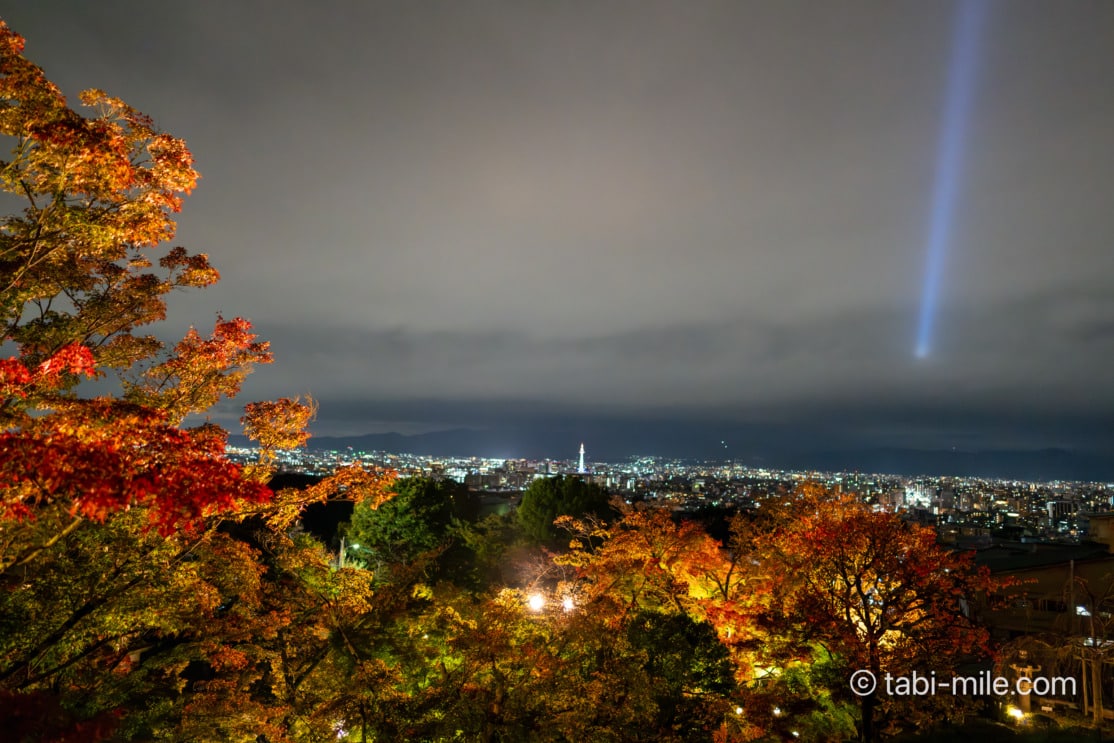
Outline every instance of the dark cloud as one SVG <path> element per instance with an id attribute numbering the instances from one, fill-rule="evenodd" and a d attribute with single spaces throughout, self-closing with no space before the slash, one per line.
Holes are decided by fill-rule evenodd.
<path id="1" fill-rule="evenodd" d="M 1114 386 L 1106 366 L 1092 362 L 1114 352 L 1114 338 L 1093 332 L 1111 311 L 1111 300 L 1098 293 L 1038 296 L 1025 301 L 945 310 L 939 319 L 950 339 L 929 359 L 913 359 L 906 346 L 911 317 L 901 313 L 840 313 L 806 324 L 738 317 L 729 322 L 632 331 L 592 337 L 539 338 L 512 332 L 420 332 L 403 329 L 264 328 L 284 363 L 275 387 L 257 393 L 278 394 L 284 389 L 307 389 L 323 401 L 322 419 L 365 418 L 367 422 L 401 421 L 410 424 L 496 425 L 501 420 L 584 420 L 609 417 L 703 420 L 724 424 L 792 421 L 797 427 L 830 427 L 836 420 L 851 423 L 862 436 L 937 432 L 948 439 L 1040 441 L 1034 428 L 1049 434 L 1048 441 L 1087 442 L 1101 420 L 1114 420 Z M 324 387 L 305 383 L 314 376 L 332 381 Z"/>
<path id="2" fill-rule="evenodd" d="M 524 422 L 653 420 L 764 425 L 802 420 L 833 440 L 1055 444 L 1101 440 L 1114 408 L 1114 313 L 1109 184 L 1114 181 L 1114 86 L 1109 64 L 1114 7 L 1103 3 L 990 2 L 982 40 L 956 219 L 948 247 L 931 356 L 918 362 L 913 352 L 955 5 L 942 3 L 594 3 L 490 2 L 319 6 L 296 2 L 156 4 L 55 2 L 14 7 L 3 16 L 29 40 L 27 50 L 69 94 L 93 85 L 125 98 L 190 143 L 205 178 L 181 215 L 180 242 L 211 255 L 225 279 L 213 290 L 174 298 L 167 334 L 210 323 L 214 312 L 252 317 L 279 359 L 249 380 L 244 395 L 262 397 L 311 391 L 322 400 L 321 433 Z"/>

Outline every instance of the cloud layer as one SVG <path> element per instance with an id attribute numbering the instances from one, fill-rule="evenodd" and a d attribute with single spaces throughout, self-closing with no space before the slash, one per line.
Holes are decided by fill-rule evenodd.
<path id="1" fill-rule="evenodd" d="M 328 12 L 297 2 L 194 3 L 171 8 L 131 2 L 17 7 L 4 16 L 28 40 L 27 53 L 70 93 L 96 85 L 131 102 L 191 144 L 204 178 L 181 217 L 180 242 L 211 255 L 225 279 L 212 291 L 176 298 L 167 335 L 210 323 L 214 311 L 252 317 L 280 360 L 251 379 L 244 394 L 260 398 L 310 390 L 323 401 L 319 432 L 567 420 L 801 421 L 829 432 L 854 427 L 862 441 L 902 437 L 945 446 L 956 440 L 1114 446 L 1108 421 L 1114 419 L 1114 257 L 1108 185 L 1114 181 L 1114 83 L 1108 62 L 1114 6 L 992 2 L 982 44 L 959 209 L 947 255 L 932 357 L 912 357 L 954 8 L 940 3 L 600 3 L 591 7 L 533 2 L 354 6 Z"/>

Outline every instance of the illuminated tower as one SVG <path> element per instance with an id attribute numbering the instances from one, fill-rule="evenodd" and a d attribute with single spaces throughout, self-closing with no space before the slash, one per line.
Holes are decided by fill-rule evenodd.
<path id="1" fill-rule="evenodd" d="M 581 443 L 579 451 L 579 457 L 578 470 L 577 470 L 579 474 L 585 474 L 586 470 L 584 458 L 585 456 L 585 450 L 584 445 L 585 444 Z"/>

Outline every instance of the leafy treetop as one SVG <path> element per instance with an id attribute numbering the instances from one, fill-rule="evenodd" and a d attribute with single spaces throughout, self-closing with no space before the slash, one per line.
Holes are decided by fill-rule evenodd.
<path id="1" fill-rule="evenodd" d="M 553 543 L 559 535 L 553 522 L 560 516 L 571 516 L 575 518 L 591 515 L 602 517 L 610 515 L 609 496 L 602 487 L 579 476 L 564 475 L 555 477 L 535 480 L 523 494 L 517 513 L 519 523 L 525 535 L 540 543 Z"/>
<path id="2" fill-rule="evenodd" d="M 11 146 L 11 157 L 0 161 L 0 190 L 22 202 L 22 210 L 0 218 L 0 343 L 16 353 L 0 361 L 0 522 L 10 522 L 0 534 L 1 566 L 26 561 L 85 519 L 104 520 L 110 513 L 139 505 L 150 510 L 150 523 L 164 533 L 198 525 L 201 518 L 241 502 L 259 502 L 270 496 L 263 483 L 243 478 L 241 469 L 223 457 L 224 432 L 210 425 L 187 431 L 178 427 L 186 415 L 205 411 L 223 396 L 233 397 L 253 365 L 272 361 L 266 343 L 258 342 L 247 320 L 219 318 L 208 338 L 192 329 L 172 350 L 136 329 L 165 318 L 165 295 L 176 288 L 207 286 L 219 278 L 206 257 L 176 246 L 157 255 L 158 246 L 175 235 L 174 215 L 199 178 L 184 142 L 157 130 L 150 118 L 99 90 L 84 91 L 80 100 L 93 112 L 88 117 L 70 109 L 58 88 L 22 54 L 25 41 L 0 21 L 0 133 Z M 105 376 L 110 370 L 121 377 L 123 398 L 81 399 L 76 392 L 81 379 Z"/>

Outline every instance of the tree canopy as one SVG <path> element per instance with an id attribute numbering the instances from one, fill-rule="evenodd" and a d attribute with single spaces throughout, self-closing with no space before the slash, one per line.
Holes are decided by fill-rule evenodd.
<path id="1" fill-rule="evenodd" d="M 166 317 L 165 295 L 177 288 L 209 286 L 219 278 L 205 255 L 162 246 L 175 235 L 173 216 L 198 179 L 185 143 L 156 129 L 151 119 L 99 90 L 81 94 L 89 116 L 70 109 L 57 87 L 23 55 L 24 40 L 0 21 L 0 132 L 13 150 L 0 164 L 0 190 L 23 203 L 20 211 L 0 218 L 0 323 L 8 356 L 0 362 L 0 722 L 18 740 L 232 739 L 237 720 L 255 736 L 271 728 L 276 741 L 292 728 L 287 719 L 303 701 L 269 674 L 303 664 L 310 668 L 335 627 L 329 607 L 366 595 L 358 576 L 341 577 L 338 588 L 307 590 L 332 580 L 323 548 L 300 543 L 286 531 L 307 502 L 343 492 L 350 498 L 384 499 L 388 474 L 347 470 L 303 493 L 268 489 L 270 451 L 301 442 L 313 407 L 290 398 L 249 406 L 243 421 L 262 449 L 259 465 L 245 469 L 225 457 L 226 432 L 211 423 L 183 429 L 182 420 L 238 393 L 245 374 L 272 357 L 246 320 L 217 318 L 211 334 L 191 330 L 172 348 L 139 330 Z M 118 390 L 85 398 L 81 380 L 115 376 Z M 232 537 L 221 524 L 251 518 L 257 523 L 254 542 Z M 209 732 L 199 733 L 203 718 L 221 708 L 228 717 Z M 219 691 L 227 706 L 206 706 L 207 693 Z M 318 644 L 297 640 L 304 631 Z"/>
<path id="2" fill-rule="evenodd" d="M 208 339 L 193 330 L 172 349 L 136 330 L 166 317 L 165 295 L 176 288 L 211 285 L 219 277 L 204 254 L 191 255 L 179 246 L 159 253 L 161 243 L 175 235 L 173 216 L 198 179 L 183 141 L 157 131 L 150 118 L 98 90 L 86 91 L 80 98 L 93 115 L 86 117 L 68 107 L 58 88 L 22 54 L 24 40 L 0 22 L 0 131 L 12 144 L 11 158 L 0 162 L 0 189 L 23 203 L 22 211 L 0 218 L 0 321 L 4 343 L 17 354 L 0 362 L 0 484 L 4 489 L 3 514 L 10 519 L 3 566 L 19 564 L 83 519 L 104 520 L 108 514 L 136 505 L 147 507 L 151 522 L 164 533 L 193 525 L 209 511 L 268 497 L 265 487 L 240 477 L 240 470 L 222 457 L 224 434 L 210 426 L 188 431 L 177 427 L 187 414 L 206 410 L 222 396 L 233 396 L 254 364 L 272 361 L 266 344 L 256 341 L 247 320 L 219 318 Z M 111 372 L 119 376 L 124 395 L 83 399 L 75 391 L 82 378 L 101 377 Z"/>
<path id="3" fill-rule="evenodd" d="M 538 479 L 532 482 L 523 495 L 517 510 L 517 519 L 524 533 L 532 539 L 540 543 L 551 543 L 559 537 L 554 521 L 560 516 L 582 517 L 588 515 L 606 517 L 610 511 L 608 494 L 602 487 L 579 475 L 563 475 L 554 477 Z"/>
<path id="4" fill-rule="evenodd" d="M 354 558 L 368 562 L 368 567 L 381 566 L 396 562 L 409 563 L 422 554 L 444 546 L 449 538 L 449 528 L 453 519 L 474 516 L 473 497 L 463 485 L 451 480 L 436 480 L 425 477 L 410 477 L 397 479 L 391 486 L 392 497 L 384 503 L 362 502 L 355 507 L 345 536 Z"/>
<path id="5" fill-rule="evenodd" d="M 938 545 L 934 529 L 903 522 L 896 514 L 874 510 L 855 497 L 835 495 L 811 486 L 769 506 L 778 512 L 773 530 L 760 542 L 761 561 L 780 578 L 770 584 L 773 597 L 765 617 L 791 641 L 819 644 L 838 656 L 848 674 L 861 668 L 876 675 L 940 672 L 943 676 L 965 660 L 986 654 L 989 636 L 972 612 L 976 601 L 994 588 L 987 570 L 973 567 L 973 555 L 954 552 Z M 862 737 L 873 741 L 879 734 L 876 712 L 883 712 L 882 723 L 907 722 L 921 716 L 943 716 L 962 699 L 953 697 L 919 698 L 884 697 L 877 691 L 858 697 Z"/>

